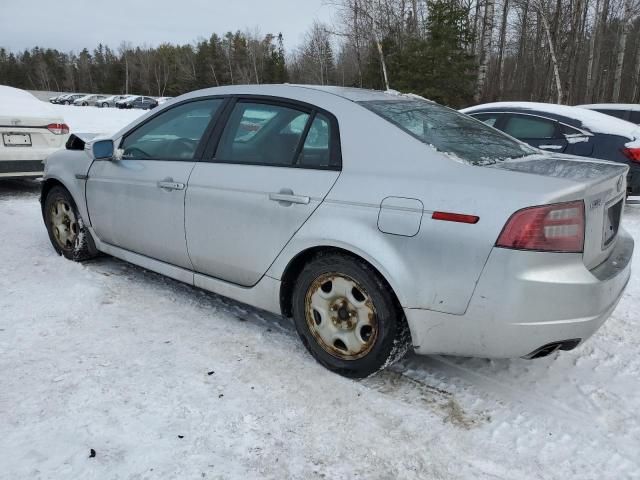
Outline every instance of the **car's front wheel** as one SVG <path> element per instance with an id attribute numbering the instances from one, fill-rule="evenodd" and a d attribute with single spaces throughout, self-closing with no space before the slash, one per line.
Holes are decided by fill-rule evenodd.
<path id="1" fill-rule="evenodd" d="M 102 107 L 107 108 L 109 107 L 109 104 L 107 103 L 102 103 Z"/>
<path id="2" fill-rule="evenodd" d="M 55 186 L 48 193 L 44 201 L 43 214 L 50 240 L 57 253 L 70 260 L 79 261 L 87 260 L 97 256 L 98 252 L 90 232 L 84 223 L 70 194 L 67 190 L 59 186 Z"/>
<path id="3" fill-rule="evenodd" d="M 296 328 L 305 346 L 318 362 L 335 372 L 348 377 L 359 378 L 368 376 L 393 363 L 404 356 L 411 344 L 410 332 L 404 315 L 388 285 L 370 265 L 359 259 L 339 253 L 326 253 L 317 256 L 304 267 L 297 280 L 293 295 L 293 315 Z"/>

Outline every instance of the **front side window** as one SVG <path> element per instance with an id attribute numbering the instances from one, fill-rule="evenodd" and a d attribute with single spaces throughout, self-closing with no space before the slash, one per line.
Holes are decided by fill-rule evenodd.
<path id="1" fill-rule="evenodd" d="M 504 129 L 505 133 L 519 139 L 550 139 L 555 137 L 556 123 L 555 121 L 550 120 L 528 115 L 520 115 L 512 114 L 507 120 Z"/>
<path id="2" fill-rule="evenodd" d="M 194 159 L 197 148 L 207 127 L 222 104 L 223 99 L 208 99 L 191 102 L 174 107 L 160 114 L 141 126 L 125 137 L 121 145 L 124 159 L 190 160 Z"/>
<path id="3" fill-rule="evenodd" d="M 245 102 L 238 102 L 235 106 L 224 129 L 216 154 L 216 160 L 221 162 L 265 165 L 292 166 L 296 163 L 296 155 L 310 114 L 287 106 Z"/>
<path id="4" fill-rule="evenodd" d="M 413 99 L 401 100 L 365 101 L 360 104 L 424 143 L 433 146 L 439 151 L 454 155 L 460 159 L 475 164 L 487 164 L 537 153 L 534 149 L 468 116 L 456 111 L 428 101 Z"/>

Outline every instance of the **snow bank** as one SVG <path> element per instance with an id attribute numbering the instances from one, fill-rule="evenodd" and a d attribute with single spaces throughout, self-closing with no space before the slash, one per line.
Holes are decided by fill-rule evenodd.
<path id="1" fill-rule="evenodd" d="M 532 102 L 493 102 L 470 107 L 460 110 L 463 113 L 471 113 L 480 110 L 484 110 L 488 108 L 514 108 L 535 110 L 545 112 L 570 118 L 580 121 L 584 127 L 595 133 L 599 133 L 624 136 L 632 140 L 640 139 L 640 130 L 637 125 L 614 117 L 584 108 L 562 105 Z"/>
<path id="2" fill-rule="evenodd" d="M 51 105 L 57 114 L 63 117 L 67 125 L 69 125 L 71 133 L 94 133 L 102 135 L 112 135 L 145 113 L 145 111 L 132 109 L 128 110 L 111 108 L 83 107 L 63 105 Z"/>

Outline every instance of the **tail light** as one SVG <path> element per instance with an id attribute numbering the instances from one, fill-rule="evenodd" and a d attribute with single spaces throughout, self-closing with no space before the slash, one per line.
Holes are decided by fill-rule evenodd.
<path id="1" fill-rule="evenodd" d="M 640 163 L 640 147 L 632 148 L 626 147 L 622 149 L 622 153 L 628 158 L 632 161 L 635 162 Z"/>
<path id="2" fill-rule="evenodd" d="M 513 214 L 503 229 L 496 243 L 497 247 L 526 250 L 583 253 L 585 224 L 585 210 L 583 201 L 570 202 L 533 207 L 523 209 Z"/>
<path id="3" fill-rule="evenodd" d="M 48 125 L 47 124 L 47 129 L 52 133 L 58 135 L 62 135 L 70 133 L 69 132 L 69 126 L 63 123 L 53 123 Z"/>

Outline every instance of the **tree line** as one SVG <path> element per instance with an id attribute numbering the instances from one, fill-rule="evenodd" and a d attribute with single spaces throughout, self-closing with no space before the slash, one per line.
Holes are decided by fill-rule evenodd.
<path id="1" fill-rule="evenodd" d="M 410 91 L 454 107 L 495 100 L 524 100 L 573 104 L 603 102 L 640 102 L 640 0 L 324 0 L 336 13 L 334 24 L 312 23 L 301 44 L 285 52 L 282 35 L 245 31 L 212 36 L 187 45 L 162 44 L 156 47 L 134 46 L 124 43 L 114 50 L 104 45 L 74 53 L 39 47 L 21 52 L 10 52 L 0 48 L 0 83 L 28 89 L 117 93 L 136 93 L 160 96 L 174 95 L 209 86 L 250 83 L 312 83 Z"/>

